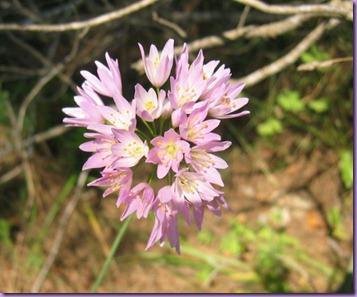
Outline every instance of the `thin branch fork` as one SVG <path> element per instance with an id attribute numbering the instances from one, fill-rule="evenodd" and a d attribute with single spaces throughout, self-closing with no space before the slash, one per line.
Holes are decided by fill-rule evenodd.
<path id="1" fill-rule="evenodd" d="M 0 24 L 0 31 L 27 31 L 50 32 L 55 32 L 74 31 L 97 26 L 116 20 L 133 13 L 153 4 L 159 0 L 142 0 L 126 7 L 121 9 L 116 10 L 112 12 L 84 21 L 73 22 L 64 24 L 48 24 L 40 25 L 34 24 L 30 25 L 8 24 Z"/>
<path id="2" fill-rule="evenodd" d="M 271 14 L 302 14 L 317 13 L 321 16 L 334 17 L 341 17 L 351 21 L 353 20 L 353 16 L 352 1 L 346 1 L 350 3 L 351 7 L 349 8 L 330 4 L 306 5 L 293 6 L 287 5 L 269 5 L 261 1 L 257 0 L 236 0 L 234 1 L 257 9 L 263 12 Z"/>

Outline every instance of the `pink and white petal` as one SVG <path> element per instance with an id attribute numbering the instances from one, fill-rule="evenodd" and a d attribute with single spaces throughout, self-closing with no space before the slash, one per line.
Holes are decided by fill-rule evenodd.
<path id="1" fill-rule="evenodd" d="M 100 168 L 105 166 L 106 165 L 106 161 L 105 161 L 101 158 L 99 154 L 95 154 L 88 158 L 88 159 L 84 164 L 82 168 L 82 170 L 85 170 L 95 168 Z"/>

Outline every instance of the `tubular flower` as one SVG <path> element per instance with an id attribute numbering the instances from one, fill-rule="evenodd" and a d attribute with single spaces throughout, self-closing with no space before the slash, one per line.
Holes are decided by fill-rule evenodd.
<path id="1" fill-rule="evenodd" d="M 203 52 L 199 51 L 198 55 L 190 65 L 188 47 L 184 43 L 182 53 L 176 58 L 174 52 L 174 41 L 171 39 L 166 42 L 161 54 L 153 44 L 150 48 L 149 55 L 145 56 L 144 48 L 139 44 L 146 75 L 152 86 L 145 89 L 140 84 L 136 84 L 132 96 L 133 100 L 129 101 L 122 96 L 122 80 L 118 61 L 105 54 L 107 65 L 95 61 L 98 74 L 94 75 L 87 71 L 80 72 L 85 80 L 74 99 L 77 107 L 62 108 L 67 117 L 63 121 L 68 126 L 85 127 L 88 131 L 83 135 L 90 140 L 80 145 L 80 149 L 92 154 L 83 165 L 83 170 L 99 168 L 101 177 L 88 184 L 105 188 L 103 197 L 113 194 L 117 195 L 116 207 L 121 210 L 120 220 L 124 220 L 130 215 L 135 214 L 138 219 L 148 218 L 151 211 L 156 219 L 146 247 L 147 250 L 157 242 L 162 246 L 167 241 L 180 254 L 178 221 L 180 213 L 188 225 L 193 221 L 197 229 L 201 229 L 206 209 L 219 217 L 223 208 L 230 209 L 223 195 L 224 182 L 219 171 L 228 167 L 227 162 L 214 153 L 229 149 L 231 142 L 221 140 L 221 136 L 214 130 L 220 125 L 221 120 L 245 115 L 250 112 L 239 110 L 248 103 L 248 98 L 238 97 L 244 87 L 243 83 L 232 85 L 229 81 L 231 74 L 230 70 L 216 60 L 205 62 Z M 146 179 L 133 184 L 133 175 L 143 167 L 151 167 L 151 175 Z M 168 88 L 162 87 L 169 80 Z M 171 77 L 169 77 L 175 63 L 175 68 Z M 108 96 L 112 101 L 107 105 Z"/>
<path id="2" fill-rule="evenodd" d="M 140 43 L 139 46 L 146 74 L 148 79 L 152 84 L 153 86 L 157 87 L 161 87 L 167 80 L 170 74 L 173 65 L 174 55 L 174 49 L 173 51 L 174 43 L 174 39 L 169 39 L 165 45 L 160 55 L 155 45 L 151 45 L 149 55 L 148 57 L 145 57 L 145 53 L 143 48 Z"/>
<path id="3" fill-rule="evenodd" d="M 160 117 L 163 110 L 164 101 L 166 96 L 165 90 L 160 90 L 158 96 L 152 87 L 147 93 L 144 88 L 138 83 L 135 87 L 135 94 L 134 96 L 136 104 L 137 109 L 136 110 L 138 116 L 147 121 L 151 122 L 156 119 Z"/>
<path id="4" fill-rule="evenodd" d="M 117 160 L 117 157 L 113 155 L 112 150 L 111 152 L 112 145 L 116 143 L 113 136 L 104 134 L 92 133 L 86 133 L 85 136 L 87 137 L 94 138 L 94 140 L 84 143 L 80 145 L 80 149 L 87 152 L 94 152 L 94 154 L 87 160 L 83 166 L 83 170 L 94 168 L 109 167 Z"/>
<path id="5" fill-rule="evenodd" d="M 83 89 L 77 88 L 80 94 L 79 96 L 75 96 L 74 99 L 79 107 L 75 107 L 65 108 L 62 109 L 64 113 L 72 118 L 65 118 L 63 123 L 67 123 L 67 126 L 87 127 L 93 123 L 100 124 L 104 123 L 104 118 L 97 109 L 97 106 L 103 106 L 104 104 L 98 95 L 87 85 L 83 83 Z"/>
<path id="6" fill-rule="evenodd" d="M 82 76 L 86 79 L 88 84 L 98 93 L 106 96 L 111 97 L 120 95 L 122 91 L 122 87 L 121 76 L 118 62 L 113 60 L 106 52 L 105 56 L 108 66 L 108 68 L 101 63 L 97 61 L 95 62 L 97 66 L 97 71 L 99 79 L 88 71 L 81 71 Z"/>
<path id="7" fill-rule="evenodd" d="M 150 237 L 147 245 L 146 250 L 150 248 L 155 242 L 159 241 L 162 246 L 167 238 L 170 243 L 171 247 L 175 247 L 178 254 L 180 254 L 179 236 L 178 229 L 178 212 L 174 204 L 167 203 L 163 203 L 158 199 L 156 199 L 153 205 L 153 210 L 155 217 L 155 224 Z"/>
<path id="8" fill-rule="evenodd" d="M 181 108 L 186 111 L 190 111 L 194 105 L 194 104 L 199 98 L 206 86 L 206 82 L 203 78 L 203 54 L 201 50 L 199 54 L 191 66 L 187 63 L 188 57 L 187 47 L 186 49 L 182 54 L 178 62 L 178 70 L 175 78 L 171 77 L 170 81 L 171 87 L 168 96 L 174 109 L 179 109 Z"/>
<path id="9" fill-rule="evenodd" d="M 238 94 L 241 92 L 244 87 L 244 84 L 237 84 L 235 85 L 224 85 L 226 86 L 224 94 L 222 97 L 211 101 L 209 110 L 209 114 L 213 117 L 223 119 L 233 118 L 249 114 L 249 111 L 243 111 L 239 113 L 233 114 L 229 114 L 236 111 L 244 106 L 249 102 L 248 98 L 237 98 Z"/>
<path id="10" fill-rule="evenodd" d="M 152 207 L 153 202 L 155 197 L 154 195 L 154 191 L 150 185 L 146 183 L 141 183 L 136 186 L 128 193 L 126 197 L 123 198 L 127 205 L 121 217 L 121 220 L 125 219 L 127 216 L 136 211 L 137 218 L 139 219 L 142 217 L 147 218 L 148 214 Z"/>
<path id="11" fill-rule="evenodd" d="M 102 177 L 88 184 L 90 186 L 95 186 L 108 187 L 103 194 L 103 198 L 114 192 L 129 193 L 132 181 L 132 173 L 131 169 L 127 168 L 119 169 L 106 169 L 101 172 Z"/>

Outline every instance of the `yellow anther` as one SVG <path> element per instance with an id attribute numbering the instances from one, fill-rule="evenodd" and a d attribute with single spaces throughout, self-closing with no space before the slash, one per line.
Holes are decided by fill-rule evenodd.
<path id="1" fill-rule="evenodd" d="M 150 110 L 149 111 L 155 108 L 156 107 L 151 100 L 146 102 L 145 101 L 145 106 L 146 110 Z"/>

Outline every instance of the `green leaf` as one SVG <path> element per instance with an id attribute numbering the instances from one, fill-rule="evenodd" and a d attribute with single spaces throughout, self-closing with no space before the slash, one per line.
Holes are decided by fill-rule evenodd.
<path id="1" fill-rule="evenodd" d="M 352 154 L 350 150 L 343 150 L 340 155 L 339 166 L 341 177 L 342 180 L 344 185 L 347 189 L 351 189 L 353 184 L 353 158 Z"/>
<path id="2" fill-rule="evenodd" d="M 277 119 L 273 118 L 269 118 L 264 122 L 258 125 L 257 126 L 257 131 L 259 135 L 264 136 L 272 136 L 278 134 L 282 131 L 283 128 L 281 122 Z"/>
<path id="3" fill-rule="evenodd" d="M 284 110 L 289 111 L 296 113 L 301 111 L 304 109 L 304 105 L 301 100 L 299 93 L 296 91 L 290 91 L 290 90 L 282 93 L 278 95 L 277 101 L 278 103 Z"/>
<path id="4" fill-rule="evenodd" d="M 10 232 L 11 228 L 11 224 L 6 220 L 4 219 L 0 219 L 0 241 L 3 241 L 5 245 L 10 246 L 12 246 L 12 242 Z"/>
<path id="5" fill-rule="evenodd" d="M 317 113 L 322 113 L 328 110 L 329 108 L 329 103 L 327 99 L 325 98 L 320 98 L 309 102 L 308 105 L 308 107 Z"/>
<path id="6" fill-rule="evenodd" d="M 207 230 L 202 230 L 198 235 L 198 239 L 201 243 L 205 244 L 209 244 L 213 242 L 215 238 L 214 237 L 213 233 L 211 231 Z"/>
<path id="7" fill-rule="evenodd" d="M 301 59 L 303 63 L 310 63 L 316 61 L 324 61 L 330 59 L 330 57 L 328 53 L 320 50 L 316 45 L 313 45 L 309 50 L 301 55 Z"/>

